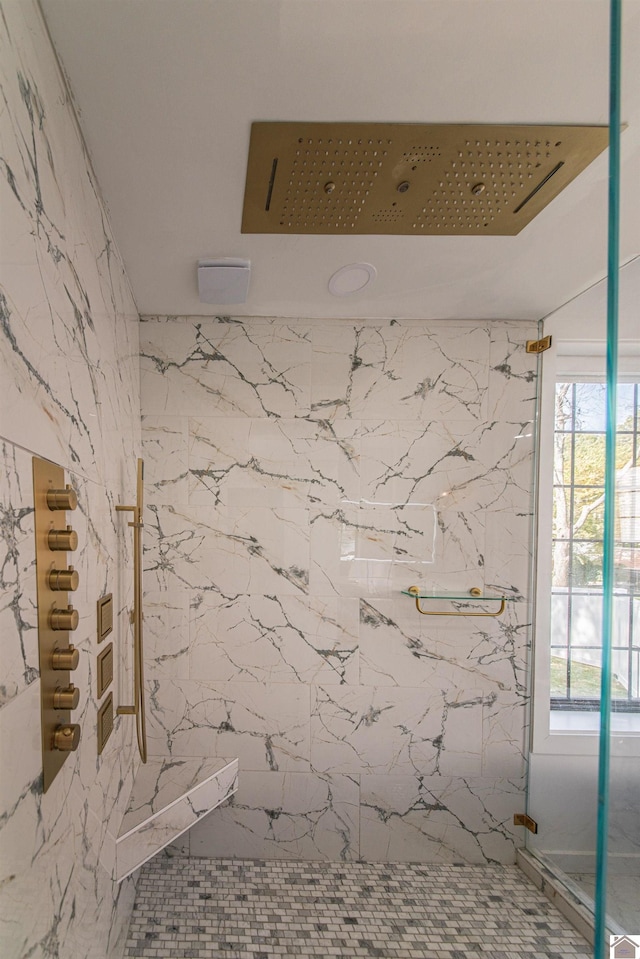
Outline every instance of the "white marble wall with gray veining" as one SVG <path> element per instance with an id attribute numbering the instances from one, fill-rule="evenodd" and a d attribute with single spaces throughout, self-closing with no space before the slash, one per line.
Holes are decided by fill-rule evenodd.
<path id="1" fill-rule="evenodd" d="M 127 657 L 131 641 L 126 611 L 131 602 L 129 537 L 125 522 L 115 516 L 114 505 L 130 497 L 135 487 L 135 459 L 139 452 L 138 318 L 124 270 L 116 249 L 67 94 L 36 2 L 0 3 L 0 83 L 2 87 L 0 185 L 2 279 L 0 290 L 0 520 L 2 527 L 0 551 L 2 663 L 0 678 L 0 952 L 4 959 L 104 959 L 121 955 L 134 893 L 132 880 L 117 886 L 99 862 L 109 829 L 117 829 L 129 796 L 136 761 L 131 720 L 117 720 L 114 734 L 99 759 L 96 736 L 96 599 L 112 590 L 117 612 L 113 638 L 116 651 L 115 701 L 130 695 Z M 81 622 L 72 639 L 82 655 L 73 679 L 81 691 L 80 705 L 71 718 L 82 726 L 82 741 L 46 794 L 42 793 L 42 770 L 32 474 L 32 455 L 48 458 L 64 467 L 78 495 L 79 507 L 72 515 L 80 546 L 72 559 L 80 574 L 80 587 L 72 598 Z"/>
<path id="2" fill-rule="evenodd" d="M 145 575 L 151 749 L 157 754 L 239 756 L 239 789 L 231 803 L 195 827 L 179 847 L 195 855 L 425 861 L 512 862 L 519 838 L 511 826 L 513 813 L 524 808 L 525 671 L 529 636 L 529 573 L 535 373 L 524 346 L 534 327 L 517 323 L 294 321 L 263 318 L 146 317 L 141 327 L 143 436 L 147 483 Z M 420 617 L 403 590 L 414 583 L 426 589 L 501 591 L 513 599 L 502 619 Z"/>

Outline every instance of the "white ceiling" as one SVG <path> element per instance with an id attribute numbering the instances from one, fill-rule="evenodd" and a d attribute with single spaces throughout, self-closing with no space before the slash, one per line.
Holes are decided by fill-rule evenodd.
<path id="1" fill-rule="evenodd" d="M 40 0 L 52 37 L 69 80 L 88 147 L 141 313 L 297 316 L 540 319 L 602 277 L 606 271 L 608 150 L 516 237 L 312 236 L 241 235 L 240 230 L 250 126 L 253 120 L 602 124 L 608 123 L 608 0 Z M 640 0 L 624 0 L 623 119 L 630 125 L 622 137 L 623 177 L 622 262 L 640 252 Z M 249 297 L 245 306 L 218 308 L 199 303 L 195 268 L 198 258 L 248 257 L 253 264 Z M 357 260 L 375 265 L 378 279 L 364 291 L 348 298 L 331 297 L 326 284 L 334 270 Z"/>

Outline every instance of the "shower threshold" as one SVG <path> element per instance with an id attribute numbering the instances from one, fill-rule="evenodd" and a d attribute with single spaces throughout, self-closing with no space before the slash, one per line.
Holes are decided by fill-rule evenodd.
<path id="1" fill-rule="evenodd" d="M 594 901 L 583 888 L 549 859 L 543 855 L 519 848 L 516 852 L 516 861 L 518 866 L 540 891 L 550 899 L 556 907 L 574 927 L 590 944 L 594 943 L 595 934 L 594 925 Z M 607 915 L 607 935 L 622 935 L 626 931 L 614 920 Z"/>

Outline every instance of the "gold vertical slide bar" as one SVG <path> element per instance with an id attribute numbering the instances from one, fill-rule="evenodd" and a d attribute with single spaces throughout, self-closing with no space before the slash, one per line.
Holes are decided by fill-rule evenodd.
<path id="1" fill-rule="evenodd" d="M 142 568 L 143 554 L 142 545 L 144 481 L 144 464 L 142 459 L 137 460 L 137 501 L 135 506 L 116 506 L 116 511 L 127 511 L 133 513 L 133 521 L 128 524 L 133 530 L 134 566 L 134 602 L 132 614 L 132 622 L 134 629 L 134 706 L 119 706 L 117 710 L 118 715 L 134 714 L 136 718 L 136 731 L 139 750 L 142 762 L 146 763 L 147 757 L 146 722 L 144 692 L 144 660 L 143 637 L 142 588 Z"/>

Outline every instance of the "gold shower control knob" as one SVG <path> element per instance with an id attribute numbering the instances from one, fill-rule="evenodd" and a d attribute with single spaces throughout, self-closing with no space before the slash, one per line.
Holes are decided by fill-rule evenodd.
<path id="1" fill-rule="evenodd" d="M 66 609 L 55 608 L 51 610 L 49 617 L 49 625 L 52 630 L 58 630 L 70 631 L 76 630 L 79 622 L 79 612 L 73 608 L 70 604 Z"/>
<path id="2" fill-rule="evenodd" d="M 74 710 L 78 707 L 80 690 L 72 684 L 66 687 L 58 687 L 53 694 L 53 705 L 54 709 Z"/>
<path id="3" fill-rule="evenodd" d="M 48 584 L 50 589 L 54 591 L 73 591 L 77 590 L 79 583 L 79 574 L 71 565 L 66 569 L 51 569 L 48 575 Z"/>
<path id="4" fill-rule="evenodd" d="M 77 724 L 61 724 L 54 729 L 53 738 L 53 748 L 57 750 L 66 751 L 75 751 L 78 747 L 80 739 L 80 726 Z"/>
<path id="5" fill-rule="evenodd" d="M 53 651 L 51 665 L 53 670 L 60 670 L 71 671 L 76 669 L 79 663 L 79 651 L 73 645 L 69 645 L 67 649 L 56 649 Z"/>
<path id="6" fill-rule="evenodd" d="M 68 483 L 64 489 L 51 489 L 47 492 L 46 497 L 47 504 L 50 510 L 75 510 L 77 507 L 77 495 L 75 491 Z"/>
<path id="7" fill-rule="evenodd" d="M 48 546 L 50 550 L 57 551 L 74 551 L 78 545 L 78 538 L 77 533 L 73 530 L 71 526 L 67 526 L 65 530 L 50 530 L 48 534 Z"/>

